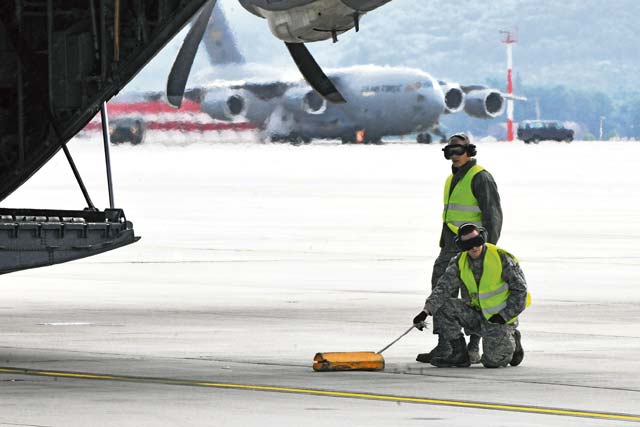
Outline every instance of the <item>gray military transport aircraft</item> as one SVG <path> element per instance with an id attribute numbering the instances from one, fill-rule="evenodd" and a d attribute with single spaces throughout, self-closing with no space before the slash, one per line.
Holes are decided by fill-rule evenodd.
<path id="1" fill-rule="evenodd" d="M 115 208 L 111 179 L 108 146 L 108 121 L 105 102 L 112 97 L 200 10 L 200 14 L 188 34 L 171 74 L 169 95 L 174 103 L 179 104 L 194 55 L 215 4 L 215 0 L 163 0 L 155 1 L 129 0 L 14 0 L 0 2 L 0 202 L 22 185 L 60 150 L 64 152 L 85 199 L 86 208 L 78 210 L 27 209 L 0 208 L 0 274 L 59 263 L 89 256 L 137 242 L 131 222 L 127 221 L 123 210 Z M 338 38 L 338 34 L 358 26 L 359 17 L 391 0 L 240 0 L 241 5 L 256 15 L 266 18 L 274 35 L 284 41 L 302 74 L 318 92 L 333 102 L 344 102 L 343 98 L 312 58 L 303 42 Z M 101 211 L 94 206 L 66 144 L 99 112 L 101 112 L 110 208 Z"/>
<path id="2" fill-rule="evenodd" d="M 418 143 L 431 143 L 431 133 L 444 138 L 438 126 L 441 115 L 463 111 L 474 117 L 484 119 L 496 117 L 503 113 L 506 95 L 497 90 L 478 85 L 466 86 L 444 81 L 438 81 L 422 70 L 402 67 L 356 66 L 330 72 L 328 76 L 347 103 L 330 103 L 314 89 L 298 79 L 286 81 L 268 65 L 248 64 L 238 49 L 232 33 L 220 8 L 216 8 L 210 18 L 202 40 L 213 69 L 194 77 L 203 83 L 187 91 L 187 98 L 198 103 L 202 111 L 217 120 L 230 121 L 247 120 L 259 127 L 264 140 L 306 143 L 314 139 L 340 139 L 345 143 L 356 142 L 379 143 L 383 136 L 417 134 Z"/>
<path id="3" fill-rule="evenodd" d="M 505 96 L 498 90 L 479 86 L 467 86 L 436 80 L 427 73 L 419 69 L 365 65 L 351 67 L 329 73 L 330 78 L 347 102 L 343 105 L 328 102 L 303 82 L 292 83 L 284 82 L 259 83 L 247 81 L 241 82 L 218 83 L 189 91 L 188 96 L 201 104 L 201 110 L 215 119 L 231 121 L 241 119 L 257 124 L 262 130 L 263 139 L 296 143 L 306 143 L 314 139 L 341 139 L 343 143 L 363 142 L 368 143 L 380 143 L 382 137 L 390 135 L 404 135 L 417 133 L 417 143 L 431 143 L 431 132 L 444 138 L 438 127 L 440 115 L 463 111 L 476 118 L 492 118 L 502 114 Z"/>

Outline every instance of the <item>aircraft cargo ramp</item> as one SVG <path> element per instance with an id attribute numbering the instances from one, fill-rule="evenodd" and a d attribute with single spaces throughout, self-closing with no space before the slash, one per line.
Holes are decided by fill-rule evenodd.
<path id="1" fill-rule="evenodd" d="M 534 302 L 520 318 L 525 357 L 521 367 L 489 370 L 481 367 L 442 369 L 415 362 L 415 354 L 431 349 L 437 340 L 430 331 L 413 331 L 385 352 L 386 369 L 380 372 L 313 372 L 313 356 L 317 351 L 378 350 L 406 329 L 423 303 L 437 247 L 442 183 L 449 169 L 438 146 L 399 144 L 366 147 L 331 144 L 302 146 L 228 144 L 172 147 L 159 145 L 113 148 L 120 199 L 145 240 L 90 259 L 3 276 L 0 310 L 0 425 L 301 425 L 592 426 L 625 425 L 640 421 L 640 289 L 638 285 L 639 189 L 620 166 L 617 151 L 623 143 L 577 142 L 573 144 L 478 144 L 479 160 L 497 179 L 506 219 L 500 244 L 520 258 Z M 51 194 L 47 182 L 65 182 L 63 160 L 55 159 L 7 201 L 13 206 L 26 206 L 34 197 L 40 202 L 77 197 L 72 188 Z M 92 155 L 97 146 L 75 145 L 79 158 Z M 624 144 L 625 156 L 640 155 L 640 146 Z M 566 171 L 568 157 L 587 173 Z M 618 197 L 632 204 L 620 217 Z M 545 162 L 545 174 L 534 166 Z M 527 163 L 512 161 L 527 155 Z"/>
<path id="2" fill-rule="evenodd" d="M 112 250 L 138 241 L 140 237 L 135 236 L 132 223 L 127 220 L 122 209 L 106 209 L 102 211 L 84 210 L 80 211 L 36 209 L 16 209 L 0 208 L 0 274 L 26 269 L 62 263 Z"/>

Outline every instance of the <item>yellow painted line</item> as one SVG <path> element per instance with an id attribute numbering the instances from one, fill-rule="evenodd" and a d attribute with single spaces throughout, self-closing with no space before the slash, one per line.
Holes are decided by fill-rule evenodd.
<path id="1" fill-rule="evenodd" d="M 476 402 L 400 396 L 379 394 L 348 392 L 324 390 L 244 384 L 207 382 L 188 380 L 153 377 L 124 376 L 75 372 L 38 370 L 4 367 L 0 367 L 0 373 L 26 375 L 81 379 L 118 381 L 125 382 L 148 383 L 243 390 L 289 393 L 344 398 L 355 398 L 373 400 L 437 405 L 441 406 L 462 407 L 474 409 L 482 409 L 508 411 L 537 414 L 581 417 L 610 420 L 640 422 L 640 415 L 599 412 L 543 407 Z"/>

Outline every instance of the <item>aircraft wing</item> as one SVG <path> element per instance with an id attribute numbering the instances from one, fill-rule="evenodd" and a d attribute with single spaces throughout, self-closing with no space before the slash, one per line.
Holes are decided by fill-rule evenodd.
<path id="1" fill-rule="evenodd" d="M 248 82 L 242 85 L 232 85 L 231 89 L 243 89 L 248 91 L 261 100 L 271 100 L 277 98 L 282 98 L 288 89 L 296 85 L 294 83 L 284 82 L 256 83 Z"/>
<path id="2" fill-rule="evenodd" d="M 301 86 L 302 82 L 272 81 L 249 80 L 245 81 L 221 81 L 202 87 L 189 89 L 185 93 L 185 98 L 199 104 L 202 112 L 206 113 L 215 120 L 233 121 L 246 120 L 258 126 L 262 126 L 276 107 L 284 102 L 292 89 Z"/>
<path id="3" fill-rule="evenodd" d="M 342 110 L 325 99 L 316 91 L 301 80 L 296 82 L 284 81 L 274 81 L 266 82 L 253 80 L 236 82 L 221 82 L 204 87 L 192 89 L 185 93 L 185 97 L 200 104 L 201 111 L 207 113 L 211 118 L 235 123 L 246 121 L 263 130 L 263 135 L 267 135 L 274 140 L 310 140 L 309 135 L 315 135 L 319 132 L 329 135 L 326 127 L 336 131 L 330 137 L 338 137 L 342 134 L 333 128 L 345 125 L 346 117 L 334 110 Z M 340 77 L 332 76 L 336 82 L 340 82 Z"/>
<path id="4" fill-rule="evenodd" d="M 495 91 L 498 89 L 491 89 L 486 86 L 482 85 L 460 85 L 461 89 L 467 94 L 475 91 L 487 90 L 488 89 Z M 500 92 L 504 99 L 514 100 L 519 101 L 527 101 L 526 97 L 517 95 Z"/>

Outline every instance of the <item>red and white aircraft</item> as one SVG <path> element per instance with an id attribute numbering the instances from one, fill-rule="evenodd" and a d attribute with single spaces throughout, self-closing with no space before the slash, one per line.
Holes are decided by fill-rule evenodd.
<path id="1" fill-rule="evenodd" d="M 231 122 L 212 119 L 210 115 L 202 112 L 200 105 L 186 98 L 179 109 L 169 106 L 160 92 L 151 94 L 127 94 L 113 98 L 108 104 L 109 122 L 109 129 L 112 143 L 120 143 L 129 142 L 133 144 L 139 144 L 145 141 L 176 142 L 203 141 L 214 142 L 218 140 L 241 139 L 252 138 L 256 126 L 245 120 L 240 120 Z M 84 134 L 101 131 L 101 122 L 98 114 L 84 129 Z"/>

